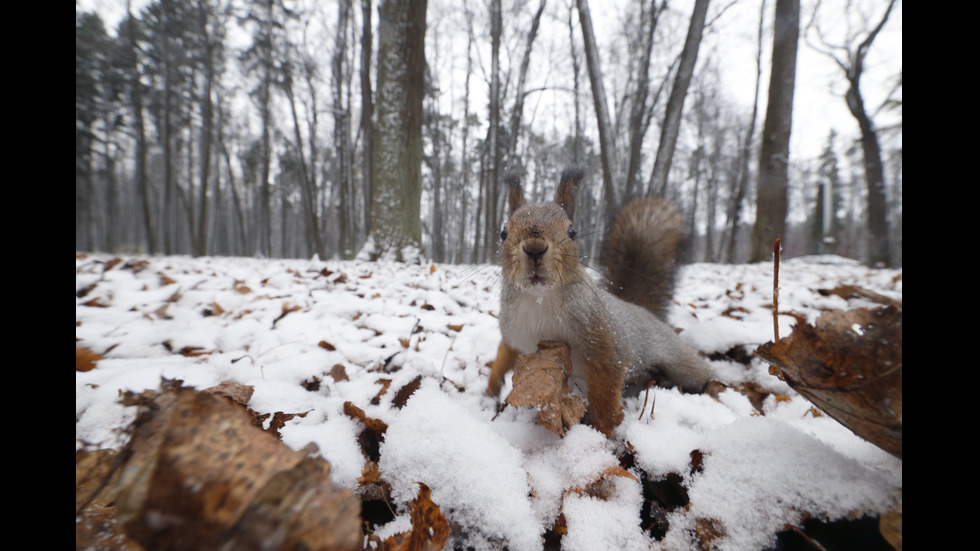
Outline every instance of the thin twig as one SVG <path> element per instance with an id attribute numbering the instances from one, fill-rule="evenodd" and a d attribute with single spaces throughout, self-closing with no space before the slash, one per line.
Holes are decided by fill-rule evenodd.
<path id="1" fill-rule="evenodd" d="M 778 312 L 779 312 L 778 304 L 779 292 L 779 271 L 780 257 L 781 239 L 777 238 L 774 245 L 774 269 L 773 292 L 773 314 L 775 342 L 779 341 Z"/>
<path id="2" fill-rule="evenodd" d="M 639 415 L 638 420 L 642 420 L 643 415 L 646 409 L 647 400 L 649 396 L 650 388 L 657 382 L 654 380 L 650 380 L 647 384 L 644 396 L 644 402 Z M 653 415 L 653 409 L 655 405 L 655 396 L 654 401 L 651 407 L 651 420 Z"/>
<path id="3" fill-rule="evenodd" d="M 808 535 L 802 530 L 798 527 L 794 525 L 787 523 L 784 528 L 791 530 L 795 532 L 816 549 L 819 551 L 827 551 L 827 549 L 818 542 Z"/>

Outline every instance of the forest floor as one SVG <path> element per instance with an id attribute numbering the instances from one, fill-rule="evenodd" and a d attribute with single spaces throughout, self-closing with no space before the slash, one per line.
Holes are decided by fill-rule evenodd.
<path id="1" fill-rule="evenodd" d="M 902 461 L 855 434 L 773 374 L 755 350 L 773 339 L 773 265 L 692 264 L 681 269 L 669 322 L 712 364 L 718 383 L 705 395 L 660 388 L 624 402 L 626 419 L 609 439 L 586 425 L 574 426 L 563 437 L 541 426 L 531 408 L 504 407 L 485 395 L 489 363 L 496 354 L 499 267 L 230 258 L 128 257 L 76 254 L 76 548 L 140 548 L 117 525 L 123 512 L 129 529 L 142 522 L 132 500 L 146 506 L 164 491 L 146 478 L 133 477 L 102 487 L 109 473 L 137 473 L 133 466 L 158 471 L 166 455 L 160 443 L 134 445 L 140 434 L 159 435 L 146 418 L 134 424 L 140 411 L 162 412 L 160 397 L 190 389 L 222 389 L 281 450 L 327 464 L 330 484 L 354 497 L 362 513 L 354 523 L 360 549 L 406 541 L 413 529 L 433 547 L 488 549 L 692 549 L 707 545 L 734 551 L 792 547 L 793 538 L 871 539 L 864 549 L 886 548 L 878 522 L 902 518 Z M 901 302 L 902 270 L 872 269 L 838 257 L 809 257 L 783 261 L 779 276 L 779 336 L 791 335 L 798 324 L 814 324 L 823 313 L 881 306 L 863 296 L 826 292 L 852 285 Z M 209 461 L 202 460 L 194 476 L 213 481 Z M 837 521 L 847 524 L 845 531 L 830 535 L 825 529 Z M 192 420 L 201 427 L 215 424 L 211 417 Z M 194 500 L 179 502 L 184 509 L 194 508 Z"/>

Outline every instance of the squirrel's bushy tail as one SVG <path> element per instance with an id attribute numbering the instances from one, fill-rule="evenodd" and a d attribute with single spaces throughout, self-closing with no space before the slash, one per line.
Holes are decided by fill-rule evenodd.
<path id="1" fill-rule="evenodd" d="M 682 235 L 682 217 L 679 211 L 666 200 L 656 197 L 642 197 L 632 201 L 623 207 L 613 223 L 604 252 L 604 264 L 610 292 L 623 300 L 639 305 L 649 310 L 661 320 L 665 320 L 673 291 L 677 254 Z"/>

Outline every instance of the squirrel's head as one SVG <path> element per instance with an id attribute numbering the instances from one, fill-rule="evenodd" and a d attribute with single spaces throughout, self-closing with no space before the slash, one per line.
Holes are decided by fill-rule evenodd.
<path id="1" fill-rule="evenodd" d="M 509 199 L 510 215 L 501 232 L 501 262 L 505 284 L 528 290 L 544 291 L 577 279 L 579 267 L 577 246 L 575 242 L 576 232 L 572 222 L 574 216 L 576 192 L 584 172 L 581 168 L 568 168 L 563 171 L 554 202 L 533 205 L 525 203 L 520 177 L 512 173 L 504 177 L 509 187 Z"/>

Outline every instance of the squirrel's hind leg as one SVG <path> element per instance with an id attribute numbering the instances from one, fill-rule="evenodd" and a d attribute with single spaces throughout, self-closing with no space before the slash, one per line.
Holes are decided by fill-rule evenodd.
<path id="1" fill-rule="evenodd" d="M 588 415 L 590 424 L 608 437 L 622 421 L 624 416 L 621 404 L 621 395 L 624 378 L 624 372 L 620 369 L 603 367 L 602 363 L 595 363 L 587 362 L 585 375 L 588 391 Z"/>

